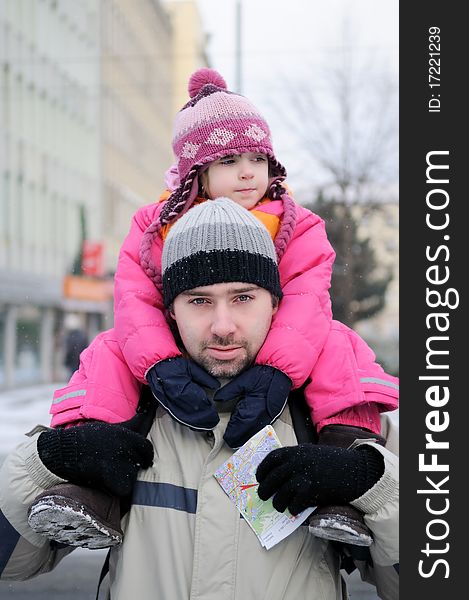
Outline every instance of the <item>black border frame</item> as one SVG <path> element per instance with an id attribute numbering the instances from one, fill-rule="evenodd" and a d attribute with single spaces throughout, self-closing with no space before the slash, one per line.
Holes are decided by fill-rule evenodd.
<path id="1" fill-rule="evenodd" d="M 465 481 L 468 475 L 464 467 L 468 453 L 465 443 L 468 399 L 465 392 L 464 377 L 468 326 L 465 322 L 467 251 L 465 241 L 469 239 L 465 220 L 467 196 L 464 186 L 469 167 L 467 163 L 466 136 L 469 131 L 464 87 L 466 75 L 464 56 L 468 25 L 463 16 L 463 3 L 437 2 L 432 0 L 424 3 L 400 3 L 400 376 L 401 390 L 400 403 L 401 489 L 400 494 L 401 532 L 400 598 L 408 599 L 417 594 L 426 600 L 465 597 L 466 530 L 465 509 L 468 504 Z M 450 324 L 447 332 L 448 342 L 439 345 L 449 353 L 438 358 L 450 368 L 428 371 L 426 342 L 436 329 L 427 329 L 426 318 L 431 311 L 426 300 L 426 287 L 435 289 L 454 288 L 459 294 L 459 306 L 447 310 Z M 426 463 L 433 451 L 425 449 L 430 411 L 435 410 L 427 401 L 426 392 L 431 383 L 418 377 L 431 374 L 449 375 L 449 382 L 440 381 L 433 385 L 448 386 L 449 400 L 438 408 L 441 421 L 449 417 L 449 425 L 441 433 L 434 433 L 434 439 L 448 441 L 449 448 L 436 451 L 438 463 L 449 465 L 449 472 L 425 472 L 419 468 L 419 454 L 426 453 Z M 431 188 L 445 188 L 449 198 L 448 208 L 437 213 L 441 218 L 446 211 L 450 220 L 447 228 L 440 231 L 432 230 L 426 225 L 427 195 Z M 440 87 L 429 88 L 430 59 L 429 27 L 440 27 Z M 448 184 L 434 184 L 426 182 L 427 152 L 448 150 L 449 154 L 432 160 L 448 164 Z M 442 271 L 448 265 L 450 275 L 447 284 L 429 285 L 426 269 L 437 263 Z M 450 479 L 439 489 L 448 489 L 448 494 L 418 494 L 417 490 L 431 488 L 425 477 L 430 476 L 437 485 L 448 474 Z M 440 541 L 428 539 L 428 531 L 437 536 L 446 534 L 446 525 L 429 522 L 439 517 L 448 524 L 447 535 Z M 432 263 L 426 256 L 426 246 L 434 257 L 438 245 L 448 245 L 449 257 L 443 249 Z M 432 93 L 441 100 L 440 112 L 428 112 Z M 443 515 L 430 515 L 426 505 L 427 497 L 433 510 L 449 507 Z M 432 551 L 428 556 L 422 552 L 428 541 Z M 424 560 L 422 569 L 428 576 L 419 575 L 419 560 Z M 445 198 L 444 194 L 434 193 L 429 198 Z M 448 570 L 444 563 L 435 564 L 438 559 L 447 560 Z"/>

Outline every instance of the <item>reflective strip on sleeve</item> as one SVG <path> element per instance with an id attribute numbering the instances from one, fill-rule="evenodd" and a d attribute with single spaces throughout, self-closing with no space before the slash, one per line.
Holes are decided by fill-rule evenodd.
<path id="1" fill-rule="evenodd" d="M 86 389 L 82 389 L 84 390 L 77 390 L 63 395 L 52 400 L 52 404 L 56 404 L 68 399 L 81 396 L 85 396 L 86 394 Z"/>
<path id="2" fill-rule="evenodd" d="M 396 384 L 392 382 L 385 380 L 373 377 L 362 377 L 364 378 L 360 378 L 360 383 L 373 383 L 384 386 L 399 390 L 399 386 Z"/>

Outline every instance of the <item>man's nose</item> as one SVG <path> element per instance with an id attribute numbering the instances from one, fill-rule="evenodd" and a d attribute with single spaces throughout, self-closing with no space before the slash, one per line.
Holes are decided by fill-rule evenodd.
<path id="1" fill-rule="evenodd" d="M 221 306 L 223 307 L 217 307 L 217 309 L 214 313 L 213 318 L 211 329 L 211 333 L 219 337 L 225 337 L 234 333 L 235 333 L 237 326 L 233 319 L 230 311 L 228 307 Z"/>

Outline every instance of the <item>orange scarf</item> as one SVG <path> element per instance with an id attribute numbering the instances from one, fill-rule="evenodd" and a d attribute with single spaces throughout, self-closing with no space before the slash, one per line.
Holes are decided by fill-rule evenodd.
<path id="1" fill-rule="evenodd" d="M 258 202 L 254 208 L 250 209 L 250 212 L 260 221 L 264 224 L 272 238 L 274 240 L 278 232 L 280 225 L 280 219 L 275 215 L 263 212 L 262 210 L 256 210 L 256 207 L 267 203 L 272 200 L 265 198 Z M 174 222 L 164 225 L 161 229 L 161 234 L 163 241 L 164 241 Z M 165 190 L 161 195 L 158 202 L 166 201 L 169 197 L 171 193 L 169 190 Z M 200 204 L 208 200 L 208 199 L 201 197 L 197 197 L 194 201 L 193 206 Z"/>

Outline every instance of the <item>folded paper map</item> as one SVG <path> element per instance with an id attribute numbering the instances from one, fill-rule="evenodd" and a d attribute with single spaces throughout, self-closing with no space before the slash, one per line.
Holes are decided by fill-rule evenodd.
<path id="1" fill-rule="evenodd" d="M 250 439 L 225 462 L 214 474 L 218 482 L 256 534 L 262 545 L 268 550 L 296 530 L 313 511 L 315 507 L 309 508 L 294 516 L 287 510 L 283 513 L 278 512 L 272 505 L 272 500 L 262 501 L 257 494 L 258 483 L 255 476 L 257 467 L 267 454 L 282 446 L 272 426 L 268 425 Z"/>

